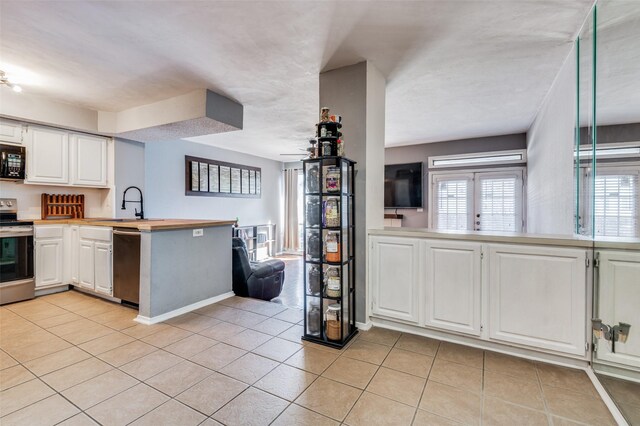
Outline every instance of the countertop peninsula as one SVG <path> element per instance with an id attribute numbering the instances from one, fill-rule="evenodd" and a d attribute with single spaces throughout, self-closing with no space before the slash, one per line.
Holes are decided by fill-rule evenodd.
<path id="1" fill-rule="evenodd" d="M 99 218 L 85 218 L 83 219 L 69 219 L 35 220 L 33 221 L 35 225 L 45 225 L 68 224 L 99 226 L 135 229 L 145 232 L 178 229 L 183 229 L 200 228 L 222 226 L 228 226 L 234 224 L 236 220 L 214 220 L 192 219 L 125 219 Z"/>

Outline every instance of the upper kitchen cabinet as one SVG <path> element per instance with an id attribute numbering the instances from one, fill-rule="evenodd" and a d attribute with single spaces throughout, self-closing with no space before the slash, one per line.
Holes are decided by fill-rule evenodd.
<path id="1" fill-rule="evenodd" d="M 83 134 L 71 134 L 70 139 L 70 146 L 71 184 L 82 186 L 94 186 L 103 187 L 107 185 L 107 138 Z"/>
<path id="2" fill-rule="evenodd" d="M 10 120 L 0 119 L 0 143 L 7 144 L 16 144 L 21 145 L 23 141 L 23 125 L 18 122 Z"/>
<path id="3" fill-rule="evenodd" d="M 26 144 L 27 146 L 27 172 L 26 183 L 65 184 L 69 183 L 69 133 L 61 130 L 35 126 L 30 126 L 27 132 Z"/>
<path id="4" fill-rule="evenodd" d="M 24 133 L 25 137 L 27 161 L 27 177 L 24 183 L 33 184 L 45 184 L 66 186 L 99 187 L 108 187 L 108 138 L 80 133 L 72 133 L 62 130 L 40 126 L 29 126 Z"/>

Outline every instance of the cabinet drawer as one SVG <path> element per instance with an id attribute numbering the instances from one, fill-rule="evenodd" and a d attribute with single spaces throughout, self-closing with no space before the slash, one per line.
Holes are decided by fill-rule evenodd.
<path id="1" fill-rule="evenodd" d="M 82 239 L 87 239 L 101 241 L 111 242 L 112 238 L 112 227 L 107 227 L 81 226 L 79 229 L 79 237 Z"/>
<path id="2" fill-rule="evenodd" d="M 34 234 L 36 239 L 51 238 L 62 238 L 64 231 L 64 225 L 42 225 L 40 226 L 35 226 Z"/>

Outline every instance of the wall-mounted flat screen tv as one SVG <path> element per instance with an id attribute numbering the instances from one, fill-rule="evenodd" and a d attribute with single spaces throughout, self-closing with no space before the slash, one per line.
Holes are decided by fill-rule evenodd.
<path id="1" fill-rule="evenodd" d="M 384 198 L 385 208 L 423 208 L 423 162 L 416 163 L 385 165 Z"/>

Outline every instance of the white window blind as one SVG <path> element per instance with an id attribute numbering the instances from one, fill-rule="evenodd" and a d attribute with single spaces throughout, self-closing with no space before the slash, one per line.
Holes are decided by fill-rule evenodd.
<path id="1" fill-rule="evenodd" d="M 520 231 L 519 216 L 517 209 L 520 203 L 517 196 L 519 180 L 515 177 L 487 178 L 480 178 L 479 199 L 480 229 L 490 231 L 506 231 L 513 232 Z"/>
<path id="2" fill-rule="evenodd" d="M 595 235 L 602 236 L 629 237 L 638 237 L 639 191 L 638 173 L 613 173 L 609 174 L 596 175 L 594 185 L 594 205 Z"/>
<path id="3" fill-rule="evenodd" d="M 442 179 L 437 181 L 437 223 L 436 228 L 450 230 L 467 230 L 469 225 L 469 215 L 471 211 L 470 200 L 470 196 L 469 179 Z"/>

